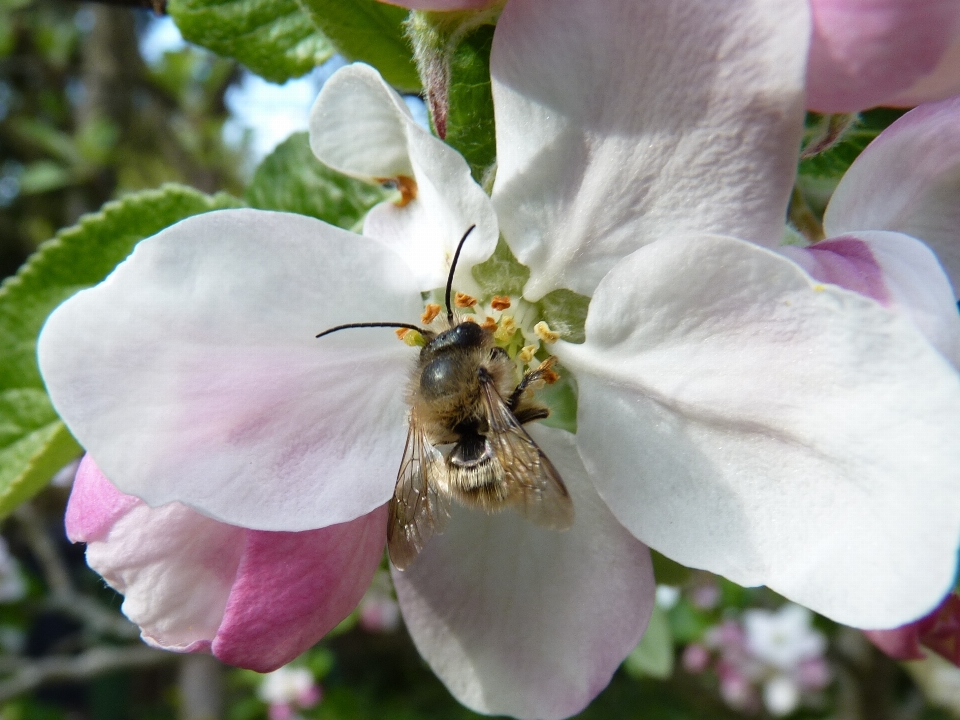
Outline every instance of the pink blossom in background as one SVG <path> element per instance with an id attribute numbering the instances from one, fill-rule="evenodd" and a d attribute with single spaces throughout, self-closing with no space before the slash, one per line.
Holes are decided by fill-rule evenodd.
<path id="1" fill-rule="evenodd" d="M 865 631 L 865 635 L 880 649 L 889 656 L 902 660 L 916 660 L 925 658 L 924 647 L 937 653 L 955 665 L 960 666 L 960 596 L 952 592 L 938 608 L 927 616 L 913 623 L 890 630 Z"/>
<path id="2" fill-rule="evenodd" d="M 74 542 L 87 542 L 87 563 L 125 597 L 121 611 L 141 628 L 143 640 L 152 646 L 179 652 L 207 652 L 230 664 L 266 672 L 284 665 L 312 646 L 351 612 L 363 596 L 380 561 L 385 543 L 385 507 L 350 522 L 305 532 L 269 532 L 249 530 L 212 520 L 176 502 L 152 509 L 137 498 L 121 493 L 104 477 L 88 454 L 80 465 L 67 508 L 66 521 L 67 536 Z"/>
<path id="3" fill-rule="evenodd" d="M 813 32 L 808 65 L 808 108 L 822 112 L 855 112 L 879 105 L 908 106 L 945 98 L 960 93 L 960 0 L 811 0 L 813 15 Z"/>

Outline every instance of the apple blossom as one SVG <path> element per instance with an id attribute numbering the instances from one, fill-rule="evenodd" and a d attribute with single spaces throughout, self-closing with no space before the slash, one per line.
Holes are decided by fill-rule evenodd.
<path id="1" fill-rule="evenodd" d="M 268 712 L 269 720 L 291 720 L 300 716 L 295 713 L 297 709 L 308 709 L 316 706 L 321 701 L 322 693 L 309 669 L 286 665 L 265 675 L 258 689 L 258 697 L 269 705 Z"/>
<path id="2" fill-rule="evenodd" d="M 707 631 L 703 643 L 687 645 L 683 657 L 685 667 L 691 672 L 703 672 L 711 663 L 710 649 L 717 655 L 714 667 L 719 677 L 721 695 L 730 707 L 741 710 L 756 711 L 761 702 L 771 714 L 778 717 L 790 714 L 811 694 L 826 687 L 832 679 L 832 674 L 823 656 L 826 646 L 826 638 L 811 626 L 812 614 L 806 609 L 788 602 L 775 612 L 763 609 L 747 610 L 739 620 L 730 618 Z"/>
<path id="3" fill-rule="evenodd" d="M 956 201 L 960 189 L 960 97 L 915 108 L 886 129 L 861 153 L 836 188 L 824 215 L 824 232 L 828 238 L 807 248 L 786 247 L 782 251 L 805 267 L 816 278 L 843 286 L 871 298 L 911 319 L 952 365 L 960 367 L 960 317 L 957 312 L 955 287 L 960 274 L 960 207 Z"/>
<path id="4" fill-rule="evenodd" d="M 642 633 L 655 599 L 647 543 L 684 564 L 717 572 L 743 584 L 764 584 L 835 619 L 860 626 L 891 627 L 929 612 L 952 584 L 960 524 L 956 436 L 960 426 L 960 383 L 954 370 L 909 321 L 867 297 L 816 281 L 777 252 L 800 140 L 809 18 L 806 2 L 510 0 L 497 26 L 490 58 L 499 161 L 491 198 L 473 181 L 463 157 L 414 123 L 402 101 L 369 66 L 348 66 L 328 80 L 311 115 L 311 146 L 321 161 L 357 178 L 396 181 L 403 199 L 370 210 L 361 237 L 302 216 L 247 210 L 219 211 L 187 219 L 143 241 L 103 284 L 75 295 L 49 318 L 39 341 L 40 366 L 57 410 L 113 483 L 154 507 L 177 501 L 217 521 L 257 531 L 317 531 L 368 518 L 391 497 L 406 432 L 404 392 L 414 351 L 386 330 L 353 330 L 314 340 L 316 332 L 348 322 L 415 321 L 448 274 L 454 242 L 474 223 L 454 279 L 517 349 L 518 362 L 547 345 L 579 389 L 576 433 L 537 425 L 529 430 L 562 474 L 577 508 L 575 525 L 563 534 L 537 528 L 512 512 L 489 516 L 457 507 L 446 533 L 433 538 L 411 567 L 392 572 L 403 619 L 422 655 L 457 698 L 476 711 L 555 719 L 579 712 L 603 687 Z M 492 299 L 478 271 L 502 237 L 530 275 L 506 308 Z M 561 340 L 543 324 L 543 299 L 558 289 L 590 297 L 582 344 Z M 109 550 L 138 564 L 128 542 L 119 539 Z M 493 278 L 515 286 L 509 263 Z"/>
<path id="5" fill-rule="evenodd" d="M 812 0 L 813 30 L 808 69 L 808 106 L 813 110 L 835 113 L 854 112 L 879 105 L 908 106 L 948 97 L 960 93 L 960 3 L 956 0 Z"/>
<path id="6" fill-rule="evenodd" d="M 120 493 L 101 473 L 89 454 L 80 463 L 66 513 L 67 536 L 74 542 L 87 542 L 87 562 L 125 597 L 121 610 L 140 627 L 143 640 L 154 647 L 181 652 L 210 652 L 225 662 L 264 672 L 275 670 L 307 650 L 351 612 L 364 593 L 380 561 L 385 540 L 383 509 L 344 524 L 298 533 L 256 531 L 217 522 L 175 502 L 153 509 L 136 497 Z"/>

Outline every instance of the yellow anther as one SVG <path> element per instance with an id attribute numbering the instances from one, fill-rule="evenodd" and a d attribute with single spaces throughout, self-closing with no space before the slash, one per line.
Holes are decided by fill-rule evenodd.
<path id="1" fill-rule="evenodd" d="M 517 356 L 523 364 L 529 364 L 533 359 L 539 347 L 532 345 L 527 345 L 521 349 Z"/>
<path id="2" fill-rule="evenodd" d="M 511 302 L 509 296 L 494 296 L 491 301 L 491 305 L 492 309 L 499 311 L 503 311 L 511 306 Z"/>
<path id="3" fill-rule="evenodd" d="M 376 178 L 378 183 L 394 186 L 399 192 L 401 196 L 394 204 L 398 207 L 404 207 L 417 197 L 418 188 L 415 179 L 408 176 L 401 175 L 394 178 Z"/>
<path id="4" fill-rule="evenodd" d="M 499 326 L 494 333 L 494 337 L 497 342 L 505 343 L 513 336 L 516 331 L 516 322 L 512 316 L 502 316 L 500 320 Z"/>
<path id="5" fill-rule="evenodd" d="M 437 317 L 440 312 L 441 308 L 440 304 L 431 303 L 427 304 L 424 312 L 421 317 L 421 321 L 425 324 L 429 324 Z"/>
<path id="6" fill-rule="evenodd" d="M 539 321 L 534 327 L 534 332 L 544 343 L 554 343 L 560 338 L 560 334 L 551 330 L 545 321 Z"/>
<path id="7" fill-rule="evenodd" d="M 543 372 L 541 376 L 544 381 L 548 384 L 552 384 L 559 380 L 560 376 L 557 372 L 551 369 L 548 369 Z"/>
<path id="8" fill-rule="evenodd" d="M 461 308 L 473 307 L 477 304 L 477 300 L 473 297 L 464 293 L 456 292 L 454 303 L 456 307 Z"/>
<path id="9" fill-rule="evenodd" d="M 422 347 L 426 345 L 426 341 L 423 336 L 419 332 L 403 328 L 396 331 L 398 336 L 406 345 L 413 347 Z"/>
<path id="10" fill-rule="evenodd" d="M 497 323 L 495 319 L 489 316 L 487 316 L 485 320 L 481 325 L 482 328 L 491 332 L 495 331 L 497 327 Z"/>
<path id="11" fill-rule="evenodd" d="M 818 284 L 813 286 L 813 290 L 816 292 L 822 292 L 825 290 L 825 286 L 822 284 Z"/>
<path id="12" fill-rule="evenodd" d="M 471 315 L 467 315 L 463 317 L 462 318 L 462 322 L 476 323 L 477 321 L 475 317 Z"/>

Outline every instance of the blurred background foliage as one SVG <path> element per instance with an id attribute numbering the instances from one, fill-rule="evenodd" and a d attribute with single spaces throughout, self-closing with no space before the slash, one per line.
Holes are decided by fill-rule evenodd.
<path id="1" fill-rule="evenodd" d="M 145 58 L 143 39 L 154 19 L 150 11 L 52 0 L 0 0 L 0 270 L 11 276 L 38 244 L 114 198 L 177 181 L 211 194 L 224 191 L 256 207 L 286 209 L 324 217 L 347 228 L 356 224 L 368 207 L 385 195 L 375 188 L 360 187 L 316 164 L 311 165 L 304 135 L 293 135 L 257 168 L 249 133 L 232 128 L 228 96 L 249 78 L 236 62 L 184 43 Z M 85 566 L 82 547 L 68 544 L 61 523 L 74 467 L 67 466 L 44 492 L 4 521 L 0 543 L 0 720 L 173 719 L 463 720 L 480 717 L 460 706 L 424 664 L 403 628 L 385 571 L 356 612 L 322 643 L 282 671 L 269 676 L 228 668 L 208 656 L 179 656 L 143 646 L 136 630 L 118 611 L 122 599 Z M 785 625 L 790 607 L 767 589 L 748 590 L 658 558 L 659 604 L 646 639 L 581 718 L 667 720 L 792 717 L 798 720 L 944 720 L 960 717 L 960 671 L 934 658 L 902 665 L 882 655 L 858 632 L 809 616 Z M 838 177 L 867 142 L 897 115 L 879 111 L 861 118 L 848 143 L 802 164 L 793 212 L 819 214 Z M 776 630 L 763 653 L 751 644 L 749 618 Z M 789 674 L 795 696 L 775 696 L 770 688 Z M 302 172 L 301 183 L 288 192 L 275 178 Z M 814 142 L 823 119 L 811 116 L 807 141 Z M 790 663 L 771 661 L 778 651 L 792 653 Z"/>

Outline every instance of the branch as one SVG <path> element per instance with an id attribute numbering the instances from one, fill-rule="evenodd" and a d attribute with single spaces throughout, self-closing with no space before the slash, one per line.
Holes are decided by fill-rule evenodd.
<path id="1" fill-rule="evenodd" d="M 162 16 L 166 14 L 166 10 L 167 0 L 93 0 L 96 2 L 116 6 L 151 10 L 158 16 Z"/>
<path id="2" fill-rule="evenodd" d="M 47 607 L 75 617 L 95 632 L 125 639 L 139 638 L 139 629 L 123 616 L 106 609 L 96 601 L 77 592 L 72 583 L 69 571 L 56 545 L 51 539 L 43 520 L 30 503 L 24 503 L 14 513 L 32 553 L 37 561 L 51 593 L 44 603 Z"/>
<path id="3" fill-rule="evenodd" d="M 109 647 L 104 646 L 91 649 L 77 656 L 65 657 L 52 657 L 21 665 L 13 675 L 0 683 L 0 704 L 20 694 L 33 690 L 46 682 L 84 680 L 110 671 L 159 665 L 178 659 L 175 654 L 145 646 Z"/>

